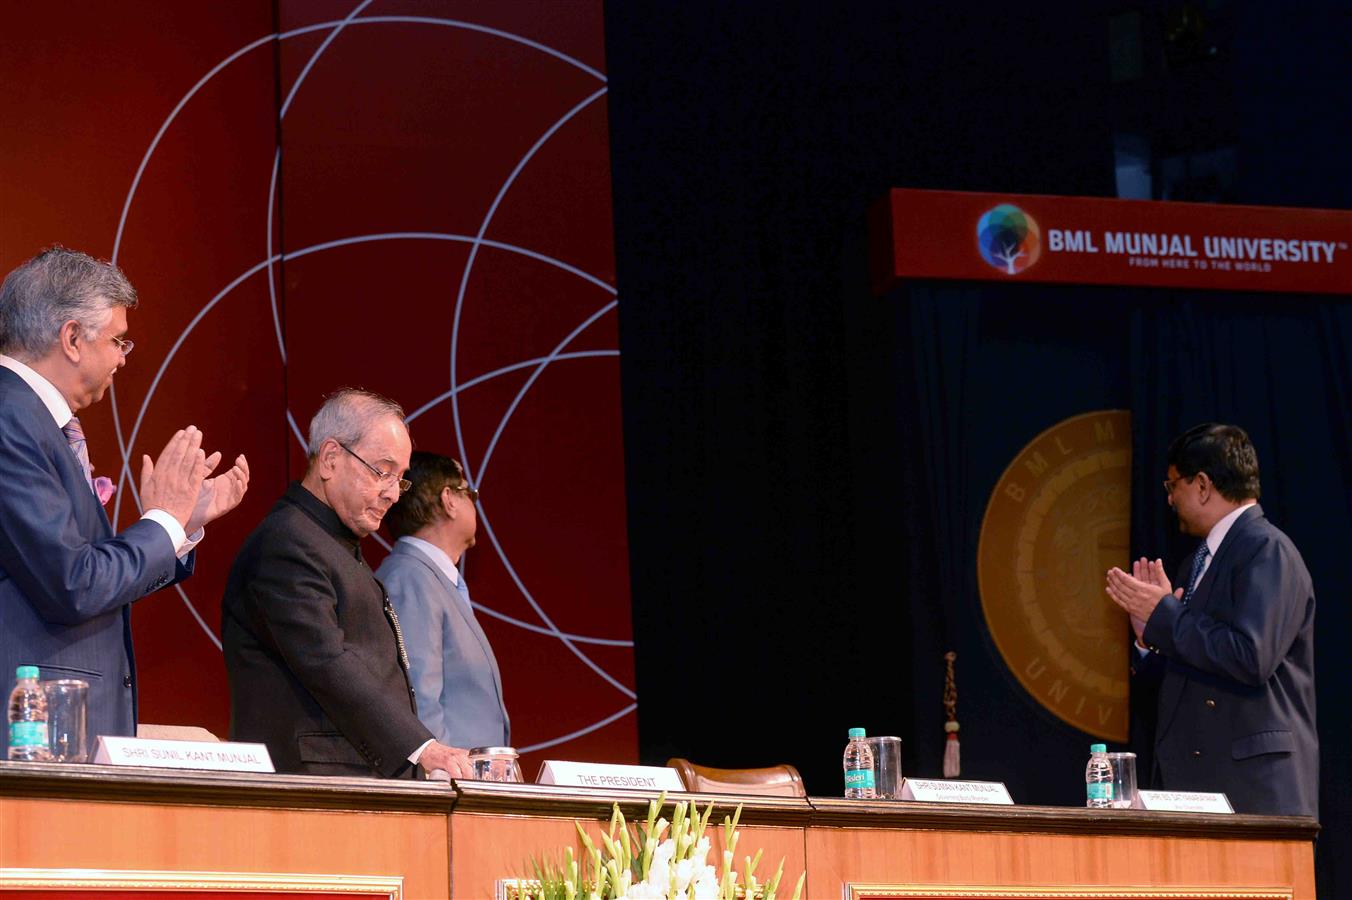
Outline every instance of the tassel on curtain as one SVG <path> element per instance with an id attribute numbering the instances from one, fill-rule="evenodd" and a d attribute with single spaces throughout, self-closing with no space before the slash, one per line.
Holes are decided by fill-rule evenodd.
<path id="1" fill-rule="evenodd" d="M 943 700 L 946 716 L 945 731 L 947 735 L 943 759 L 943 777 L 948 778 L 957 778 L 960 774 L 960 745 L 958 734 L 960 727 L 956 717 L 957 693 L 954 668 L 957 653 L 950 651 L 943 656 L 946 662 L 946 670 Z"/>

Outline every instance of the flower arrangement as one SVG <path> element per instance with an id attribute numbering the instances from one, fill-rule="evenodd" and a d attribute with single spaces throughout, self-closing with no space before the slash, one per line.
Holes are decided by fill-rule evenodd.
<path id="1" fill-rule="evenodd" d="M 649 802 L 647 821 L 629 825 L 616 802 L 607 832 L 601 833 L 599 848 L 578 821 L 574 823 L 584 849 L 580 863 L 568 847 L 561 862 L 531 861 L 537 881 L 517 884 L 520 900 L 671 900 L 740 900 L 775 900 L 783 872 L 783 859 L 769 881 L 760 882 L 755 873 L 762 851 L 744 857 L 740 873 L 734 865 L 739 834 L 737 827 L 742 808 L 740 803 L 732 816 L 723 818 L 724 848 L 721 872 L 707 862 L 711 839 L 705 834 L 714 805 L 710 802 L 702 814 L 694 802 L 681 801 L 674 805 L 671 822 L 660 816 L 666 793 Z M 792 897 L 797 900 L 803 888 L 804 876 L 800 876 Z"/>

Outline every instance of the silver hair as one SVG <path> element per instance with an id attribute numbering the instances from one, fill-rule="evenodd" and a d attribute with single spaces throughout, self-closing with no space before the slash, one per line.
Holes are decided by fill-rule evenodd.
<path id="1" fill-rule="evenodd" d="M 8 273 L 0 287 L 0 352 L 32 359 L 45 355 L 57 340 L 64 322 L 75 320 L 84 331 L 95 334 L 106 325 L 114 307 L 134 308 L 138 302 L 137 293 L 117 266 L 95 259 L 87 254 L 53 245 Z"/>
<path id="2" fill-rule="evenodd" d="M 405 414 L 401 406 L 395 401 L 375 393 L 359 389 L 346 388 L 338 391 L 328 397 L 310 422 L 307 452 L 312 463 L 317 457 L 325 440 L 333 439 L 350 447 L 360 442 L 361 438 L 380 420 L 392 416 L 403 422 Z"/>

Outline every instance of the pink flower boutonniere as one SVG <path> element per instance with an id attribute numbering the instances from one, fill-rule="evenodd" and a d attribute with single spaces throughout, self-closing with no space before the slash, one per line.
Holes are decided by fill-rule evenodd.
<path id="1" fill-rule="evenodd" d="M 96 494 L 100 503 L 106 505 L 114 494 L 117 488 L 111 479 L 105 476 L 94 477 L 93 486 Z"/>

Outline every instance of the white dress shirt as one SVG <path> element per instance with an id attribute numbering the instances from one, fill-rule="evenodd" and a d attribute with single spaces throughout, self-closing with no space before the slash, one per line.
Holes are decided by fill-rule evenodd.
<path id="1" fill-rule="evenodd" d="M 64 428 L 75 415 L 65 398 L 51 382 L 27 365 L 0 353 L 0 366 L 11 370 L 22 379 L 32 389 L 47 408 L 58 428 Z M 142 518 L 150 520 L 163 527 L 175 548 L 175 555 L 182 559 L 200 542 L 204 534 L 204 529 L 199 528 L 193 536 L 187 536 L 183 527 L 176 518 L 163 509 L 154 508 L 144 511 Z"/>
<path id="2" fill-rule="evenodd" d="M 1202 568 L 1197 577 L 1197 584 L 1201 581 L 1228 532 L 1237 520 L 1247 509 L 1256 504 L 1257 500 L 1248 500 L 1217 522 L 1209 532 L 1205 540 L 1208 548 L 1208 553 L 1204 560 Z M 1143 647 L 1138 638 L 1134 645 L 1139 657 L 1144 657 L 1151 652 L 1149 648 Z"/>
<path id="3" fill-rule="evenodd" d="M 1206 543 L 1208 547 L 1208 554 L 1205 559 L 1200 573 L 1198 573 L 1197 581 L 1199 582 L 1209 567 L 1211 562 L 1228 532 L 1237 520 L 1247 509 L 1256 504 L 1256 500 L 1248 500 L 1217 522 L 1209 532 L 1206 538 Z"/>

